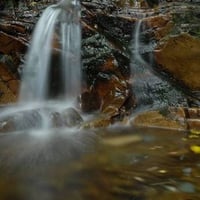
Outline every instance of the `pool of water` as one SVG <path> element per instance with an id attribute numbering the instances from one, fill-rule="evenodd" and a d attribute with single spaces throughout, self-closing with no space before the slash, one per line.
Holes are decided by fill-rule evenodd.
<path id="1" fill-rule="evenodd" d="M 198 135 L 192 136 L 185 132 L 169 130 L 140 128 L 123 128 L 116 127 L 91 131 L 69 130 L 65 129 L 52 131 L 52 132 L 44 135 L 42 131 L 34 132 L 19 132 L 3 134 L 0 135 L 0 199 L 3 200 L 72 200 L 134 200 L 167 200 L 171 199 L 182 200 L 196 200 L 200 199 L 200 155 L 198 151 L 198 146 L 200 142 Z M 197 147 L 195 151 L 193 147 Z"/>

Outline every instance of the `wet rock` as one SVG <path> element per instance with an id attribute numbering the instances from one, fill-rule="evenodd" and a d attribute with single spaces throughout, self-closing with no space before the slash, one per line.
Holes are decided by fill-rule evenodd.
<path id="1" fill-rule="evenodd" d="M 172 20 L 172 16 L 170 15 L 158 15 L 160 16 L 155 16 L 147 18 L 144 20 L 148 28 L 149 27 L 151 30 L 151 34 L 154 34 L 152 35 L 155 39 L 159 40 L 168 35 L 172 29 L 174 25 L 174 22 Z"/>
<path id="2" fill-rule="evenodd" d="M 149 5 L 146 0 L 141 0 L 140 3 L 141 8 L 148 8 L 149 6 Z"/>
<path id="3" fill-rule="evenodd" d="M 191 130 L 189 131 L 198 130 L 196 131 L 200 130 L 200 114 L 199 116 L 200 109 L 198 108 L 193 108 L 175 107 L 170 107 L 169 109 L 168 107 L 168 112 L 167 116 L 176 121 L 182 122 L 181 123 L 186 125 L 186 129 Z"/>
<path id="4" fill-rule="evenodd" d="M 64 110 L 61 113 L 62 123 L 63 121 L 64 126 L 71 127 L 77 126 L 81 124 L 83 121 L 83 119 L 77 111 L 73 108 L 68 108 Z"/>
<path id="5" fill-rule="evenodd" d="M 39 128 L 41 127 L 42 118 L 39 111 L 37 110 L 28 110 L 30 111 L 25 111 L 17 112 L 7 116 L 1 118 L 4 118 L 0 120 L 1 127 L 0 132 L 9 132 L 18 131 L 29 130 Z"/>
<path id="6" fill-rule="evenodd" d="M 148 0 L 146 1 L 150 7 L 154 7 L 158 5 L 159 4 L 159 0 Z"/>
<path id="7" fill-rule="evenodd" d="M 104 64 L 105 60 L 109 58 L 112 54 L 112 49 L 111 49 L 109 44 L 106 40 L 105 37 L 97 33 L 90 32 L 90 33 L 89 37 L 87 37 L 82 41 L 83 57 L 82 55 L 83 61 L 83 70 L 85 82 L 88 84 L 86 85 L 90 85 L 94 82 L 97 77 L 99 70 L 100 67 Z"/>
<path id="8" fill-rule="evenodd" d="M 0 62 L 0 68 L 1 80 L 6 82 L 10 80 L 11 78 L 12 80 L 14 76 L 9 72 L 8 67 L 4 64 Z"/>
<path id="9" fill-rule="evenodd" d="M 126 81 L 119 78 L 119 77 L 112 75 L 111 76 L 107 78 L 109 79 L 99 80 L 96 85 L 96 86 L 98 93 L 102 100 L 101 109 L 102 112 L 108 114 L 112 116 L 119 114 L 119 110 L 123 105 L 125 101 L 128 97 L 129 93 L 128 89 L 128 85 Z"/>
<path id="10" fill-rule="evenodd" d="M 8 87 L 10 88 L 14 95 L 18 96 L 19 90 L 19 80 L 10 80 L 8 83 Z"/>
<path id="11" fill-rule="evenodd" d="M 158 111 L 146 111 L 148 112 L 141 113 L 136 116 L 132 121 L 131 124 L 135 126 L 150 127 L 157 127 L 169 129 L 176 129 L 185 130 L 186 128 L 186 124 L 175 120 L 171 119 L 168 117 L 162 114 Z"/>
<path id="12" fill-rule="evenodd" d="M 80 126 L 83 121 L 83 119 L 78 112 L 79 111 L 77 111 L 73 108 L 67 108 L 60 112 L 52 112 L 50 118 L 51 116 L 51 120 L 53 127 L 71 127 Z"/>
<path id="13" fill-rule="evenodd" d="M 4 120 L 0 122 L 0 132 L 3 133 L 7 133 L 14 130 L 14 125 L 12 120 L 10 119 L 6 120 Z"/>
<path id="14" fill-rule="evenodd" d="M 122 2 L 110 1 L 89 0 L 85 1 L 82 1 L 82 26 L 83 34 L 82 47 L 83 69 L 84 76 L 83 78 L 85 82 L 83 87 L 83 91 L 81 99 L 82 109 L 85 112 L 91 112 L 99 109 L 106 117 L 102 120 L 108 122 L 113 124 L 114 118 L 120 119 L 128 113 L 135 105 L 135 101 L 133 93 L 128 81 L 130 77 L 130 58 L 129 45 L 136 20 L 128 11 L 124 1 Z M 147 25 L 153 31 L 145 35 L 144 41 L 149 43 L 149 39 L 145 36 L 152 36 L 157 40 L 163 39 L 172 29 L 173 24 L 171 15 L 167 14 L 152 17 L 148 17 L 144 20 Z M 20 34 L 26 34 L 27 28 L 26 26 L 20 26 L 20 24 L 11 24 L 5 23 L 0 25 L 0 28 L 3 32 L 13 39 L 12 37 L 21 41 Z M 171 101 L 177 93 L 175 92 L 168 94 L 168 91 L 174 91 L 172 87 L 167 88 L 165 83 L 164 85 L 154 83 L 159 87 L 154 86 L 150 89 L 157 99 L 161 96 L 160 102 Z M 12 91 L 16 91 L 17 85 L 13 79 L 8 86 Z M 55 91 L 59 90 L 61 84 L 59 83 L 56 85 L 53 77 L 50 81 L 54 87 Z M 11 49 L 4 49 L 4 53 L 10 53 Z M 127 15 L 120 15 L 119 8 Z M 169 105 L 179 105 L 178 101 Z M 32 27 L 35 22 L 29 21 Z M 21 48 L 17 47 L 17 51 L 21 51 Z M 152 83 L 150 79 L 151 83 L 146 85 L 149 87 Z M 13 27 L 16 31 L 11 31 Z M 54 47 L 59 47 L 56 43 Z M 131 3 L 129 3 L 129 8 L 130 10 Z M 3 79 L 7 79 L 5 75 Z M 15 96 L 18 92 L 14 92 Z M 181 94 L 179 99 L 182 99 Z M 165 45 L 163 47 L 164 50 Z"/>
<path id="15" fill-rule="evenodd" d="M 27 45 L 25 41 L 20 37 L 18 37 L 18 32 L 24 33 L 24 32 L 23 28 L 19 26 L 13 25 L 2 24 L 0 22 L 0 74 L 0 79 L 1 83 L 0 86 L 0 90 L 2 94 L 0 97 L 0 103 L 5 103 L 3 104 L 14 102 L 18 99 L 17 98 L 19 90 L 19 65 L 21 61 L 21 54 L 24 54 L 27 48 Z"/>
<path id="16" fill-rule="evenodd" d="M 187 87 L 194 91 L 196 90 L 200 90 L 200 78 L 199 80 L 200 74 L 200 56 L 199 58 L 200 50 L 199 48 L 200 44 L 200 40 L 191 36 L 186 34 L 184 34 L 174 37 L 170 37 L 165 43 L 157 48 L 155 52 L 155 58 L 157 63 L 160 68 L 168 73 L 177 80 L 183 84 Z"/>
<path id="17" fill-rule="evenodd" d="M 110 0 L 106 0 L 102 2 L 102 0 L 94 0 L 96 1 L 90 0 L 84 0 L 82 3 L 86 8 L 94 12 L 101 12 L 108 13 L 116 9 L 116 6 L 115 1 Z"/>
<path id="18" fill-rule="evenodd" d="M 120 16 L 99 15 L 98 15 L 97 16 L 97 22 L 98 26 L 101 30 L 104 35 L 110 38 L 110 40 L 120 48 L 128 48 L 130 42 L 132 37 L 133 27 L 134 29 L 134 24 L 136 20 L 133 18 L 126 17 Z"/>
<path id="19" fill-rule="evenodd" d="M 113 41 L 114 36 L 110 37 L 100 31 L 99 26 L 103 26 L 98 18 L 92 18 L 97 25 L 97 31 L 94 30 L 95 27 L 91 28 L 90 24 L 88 26 L 84 26 L 83 39 L 82 45 L 83 47 L 83 66 L 84 78 L 86 87 L 86 91 L 82 93 L 81 102 L 83 111 L 90 112 L 96 110 L 100 110 L 103 114 L 109 115 L 108 119 L 102 121 L 104 121 L 111 123 L 111 119 L 113 116 L 120 115 L 122 108 L 127 103 L 130 107 L 131 98 L 129 98 L 132 94 L 131 89 L 128 83 L 128 79 L 130 76 L 130 72 L 129 61 L 128 57 L 119 51 L 118 47 L 113 46 Z M 86 22 L 86 24 L 91 22 L 86 21 L 86 17 L 82 19 Z M 110 21 L 114 23 L 115 20 L 111 18 Z M 133 101 L 131 106 L 134 105 Z M 117 26 L 117 23 L 114 25 Z"/>
<path id="20" fill-rule="evenodd" d="M 0 62 L 0 89 L 1 93 L 0 98 L 0 103 L 6 104 L 7 103 L 16 102 L 19 88 L 19 81 L 15 75 L 15 74 L 10 71 L 8 66 Z"/>
<path id="21" fill-rule="evenodd" d="M 101 100 L 97 92 L 93 90 L 89 91 L 86 91 L 81 94 L 81 107 L 82 111 L 87 113 L 95 111 L 99 109 L 101 104 Z"/>
<path id="22" fill-rule="evenodd" d="M 170 129 L 178 129 L 191 131 L 192 133 L 200 130 L 200 123 L 199 108 L 194 108 L 174 107 L 167 107 L 162 109 L 158 110 L 144 112 L 139 114 L 133 119 L 131 123 L 134 125 L 141 126 L 154 127 L 158 127 Z"/>
<path id="23" fill-rule="evenodd" d="M 106 115 L 101 115 L 95 118 L 95 119 L 88 121 L 84 123 L 83 123 L 82 127 L 87 129 L 90 128 L 98 128 L 109 127 L 107 126 L 111 125 L 111 120 L 110 116 Z"/>
<path id="24" fill-rule="evenodd" d="M 104 127 L 109 124 L 112 124 L 115 117 L 118 117 L 118 120 L 123 118 L 131 108 L 135 106 L 134 98 L 132 98 L 132 94 L 130 93 L 130 89 L 128 85 L 128 82 L 122 78 L 120 78 L 115 75 L 111 75 L 104 73 L 99 74 L 99 76 L 94 85 L 93 91 L 89 92 L 89 91 L 83 93 L 81 98 L 82 106 L 83 111 L 89 111 L 100 110 L 104 117 L 100 117 L 96 120 L 94 121 L 92 126 L 96 127 L 97 126 L 102 126 Z"/>
<path id="25" fill-rule="evenodd" d="M 0 80 L 0 102 L 1 104 L 5 104 L 12 103 L 17 101 L 17 96 L 15 95 L 4 81 Z"/>
<path id="26" fill-rule="evenodd" d="M 49 126 L 52 127 L 70 127 L 68 128 L 80 126 L 83 121 L 83 120 L 79 113 L 73 108 L 69 108 L 65 109 L 60 112 L 55 112 L 48 108 L 41 108 L 41 109 L 22 111 L 20 111 L 7 116 L 1 118 L 0 121 L 0 132 L 4 132 L 21 131 L 35 129 L 41 128 L 44 124 L 42 122 L 44 121 L 43 116 L 46 116 L 46 120 L 50 122 Z"/>
<path id="27" fill-rule="evenodd" d="M 179 9 L 174 9 L 173 13 L 171 13 L 173 17 L 174 26 L 172 34 L 173 33 L 174 35 L 178 35 L 184 32 L 196 37 L 200 38 L 199 31 L 199 24 L 200 20 L 198 16 L 199 16 L 200 12 L 199 7 L 199 3 L 192 1 L 193 2 L 189 5 L 185 6 L 181 3 L 178 3 L 177 6 L 179 6 Z M 174 7 L 171 5 L 168 10 L 168 13 L 170 13 L 170 9 L 171 9 Z"/>
<path id="28" fill-rule="evenodd" d="M 191 118 L 200 119 L 200 108 L 187 108 L 189 109 L 185 109 L 185 112 L 188 118 Z"/>
<path id="29" fill-rule="evenodd" d="M 61 116 L 59 112 L 54 112 L 50 114 L 50 119 L 52 123 L 53 127 L 62 127 L 63 125 Z"/>
<path id="30" fill-rule="evenodd" d="M 5 33 L 15 36 L 19 36 L 20 34 L 22 35 L 26 33 L 26 29 L 25 26 L 24 26 L 21 24 L 16 24 L 18 23 L 14 24 L 10 24 L 12 23 L 11 21 L 9 25 L 8 23 L 0 23 L 0 30 Z"/>
<path id="31" fill-rule="evenodd" d="M 129 84 L 127 79 L 123 76 L 116 60 L 112 58 L 108 58 L 106 61 L 100 68 L 93 86 L 95 91 L 96 91 L 101 101 L 100 111 L 105 114 L 110 115 L 108 116 L 113 117 L 120 114 L 121 112 L 122 107 L 130 106 L 134 106 L 134 100 L 132 101 L 132 105 L 127 105 L 128 103 L 131 104 L 131 102 L 127 100 L 132 97 L 131 88 Z"/>
<path id="32" fill-rule="evenodd" d="M 25 42 L 24 42 L 18 38 L 15 37 L 7 34 L 3 32 L 0 31 L 0 44 L 1 42 L 0 48 L 0 52 L 6 54 L 10 54 L 18 52 L 24 53 L 27 47 L 26 46 Z"/>
<path id="33" fill-rule="evenodd" d="M 189 131 L 190 130 L 194 130 L 192 131 L 196 130 L 200 131 L 200 118 L 198 119 L 187 119 L 187 123 Z"/>

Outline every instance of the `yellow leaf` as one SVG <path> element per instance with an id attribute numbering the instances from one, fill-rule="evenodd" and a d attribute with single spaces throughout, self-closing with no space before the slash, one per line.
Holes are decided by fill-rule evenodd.
<path id="1" fill-rule="evenodd" d="M 194 145 L 189 148 L 195 153 L 198 154 L 200 154 L 200 146 Z"/>

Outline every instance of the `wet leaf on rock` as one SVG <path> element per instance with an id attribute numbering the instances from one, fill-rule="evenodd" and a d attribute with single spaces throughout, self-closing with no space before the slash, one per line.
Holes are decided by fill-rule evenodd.
<path id="1" fill-rule="evenodd" d="M 198 145 L 192 145 L 190 148 L 192 152 L 194 152 L 196 154 L 200 154 L 200 146 Z"/>

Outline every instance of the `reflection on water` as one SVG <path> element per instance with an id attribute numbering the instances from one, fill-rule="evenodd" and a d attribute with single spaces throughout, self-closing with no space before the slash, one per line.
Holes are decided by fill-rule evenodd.
<path id="1" fill-rule="evenodd" d="M 200 138 L 189 139 L 187 133 L 168 130 L 150 129 L 114 129 L 99 130 L 95 132 L 80 131 L 76 130 L 71 131 L 67 130 L 56 130 L 46 138 L 34 137 L 30 134 L 26 133 L 14 133 L 2 134 L 0 137 L 0 199 L 38 200 L 67 200 L 93 199 L 118 200 L 151 200 L 166 199 L 195 200 L 200 199 L 200 154 L 196 154 L 190 150 L 191 145 L 200 145 Z"/>

